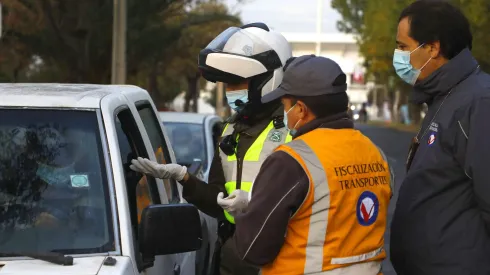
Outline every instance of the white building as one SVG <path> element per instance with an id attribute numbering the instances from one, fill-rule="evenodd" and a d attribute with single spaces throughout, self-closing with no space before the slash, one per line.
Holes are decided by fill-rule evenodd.
<path id="1" fill-rule="evenodd" d="M 362 65 L 364 61 L 363 57 L 360 55 L 358 46 L 354 35 L 341 33 L 325 33 L 318 35 L 315 33 L 282 33 L 292 46 L 293 56 L 313 54 L 329 58 L 337 62 L 347 76 L 348 92 L 351 103 L 359 104 L 367 101 L 367 96 L 368 90 L 364 84 L 355 84 L 353 80 L 360 76 L 364 76 L 365 70 Z"/>

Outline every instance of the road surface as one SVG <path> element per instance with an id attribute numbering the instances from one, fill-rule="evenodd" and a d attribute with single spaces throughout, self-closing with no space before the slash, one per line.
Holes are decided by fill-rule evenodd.
<path id="1" fill-rule="evenodd" d="M 385 236 L 386 250 L 389 256 L 389 239 L 390 234 L 389 229 L 394 211 L 395 206 L 398 196 L 398 192 L 405 174 L 405 162 L 409 146 L 412 138 L 414 134 L 409 132 L 405 132 L 388 128 L 384 128 L 360 124 L 355 127 L 360 130 L 385 152 L 389 162 L 395 173 L 395 192 L 390 204 L 387 228 Z M 383 274 L 386 275 L 397 275 L 396 274 L 388 258 L 383 265 Z"/>

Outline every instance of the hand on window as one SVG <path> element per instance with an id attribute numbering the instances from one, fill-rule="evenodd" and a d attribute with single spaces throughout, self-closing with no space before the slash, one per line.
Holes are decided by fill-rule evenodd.
<path id="1" fill-rule="evenodd" d="M 131 162 L 130 168 L 135 171 L 138 172 L 153 176 L 153 177 L 163 179 L 173 179 L 179 181 L 183 180 L 187 172 L 187 167 L 176 164 L 158 164 L 158 163 L 145 158 L 138 157 L 137 159 L 133 159 Z"/>

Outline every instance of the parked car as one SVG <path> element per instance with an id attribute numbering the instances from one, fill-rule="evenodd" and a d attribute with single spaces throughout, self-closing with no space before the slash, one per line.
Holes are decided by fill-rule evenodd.
<path id="1" fill-rule="evenodd" d="M 177 163 L 190 167 L 190 166 L 198 164 L 201 168 L 196 175 L 205 182 L 208 182 L 209 172 L 212 160 L 218 143 L 218 139 L 221 135 L 222 123 L 222 119 L 216 115 L 206 114 L 175 112 L 160 112 L 160 117 L 169 135 L 171 143 L 176 155 Z M 212 258 L 217 238 L 217 220 L 201 212 L 204 216 L 207 224 L 208 232 L 208 238 L 204 240 L 203 247 L 209 246 L 208 250 L 204 251 L 199 251 L 197 256 L 202 265 L 199 265 L 199 270 L 207 270 L 207 274 L 211 274 L 214 265 Z"/>
<path id="2" fill-rule="evenodd" d="M 135 86 L 122 85 L 36 84 L 0 84 L 0 210 L 0 274 L 99 274 L 134 275 L 139 274 L 196 275 L 196 250 L 200 249 L 202 240 L 202 219 L 194 206 L 183 202 L 181 187 L 175 181 L 157 179 L 134 172 L 129 167 L 132 158 L 143 157 L 162 163 L 176 163 L 175 157 L 168 138 L 157 114 L 154 104 L 146 91 Z"/>

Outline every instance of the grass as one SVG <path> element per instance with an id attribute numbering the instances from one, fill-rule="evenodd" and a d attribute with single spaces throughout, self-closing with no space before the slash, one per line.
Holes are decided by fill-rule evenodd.
<path id="1" fill-rule="evenodd" d="M 383 121 L 370 121 L 366 124 L 370 125 L 395 129 L 401 131 L 416 133 L 417 133 L 419 129 L 419 125 L 407 125 L 400 123 L 387 123 Z"/>

